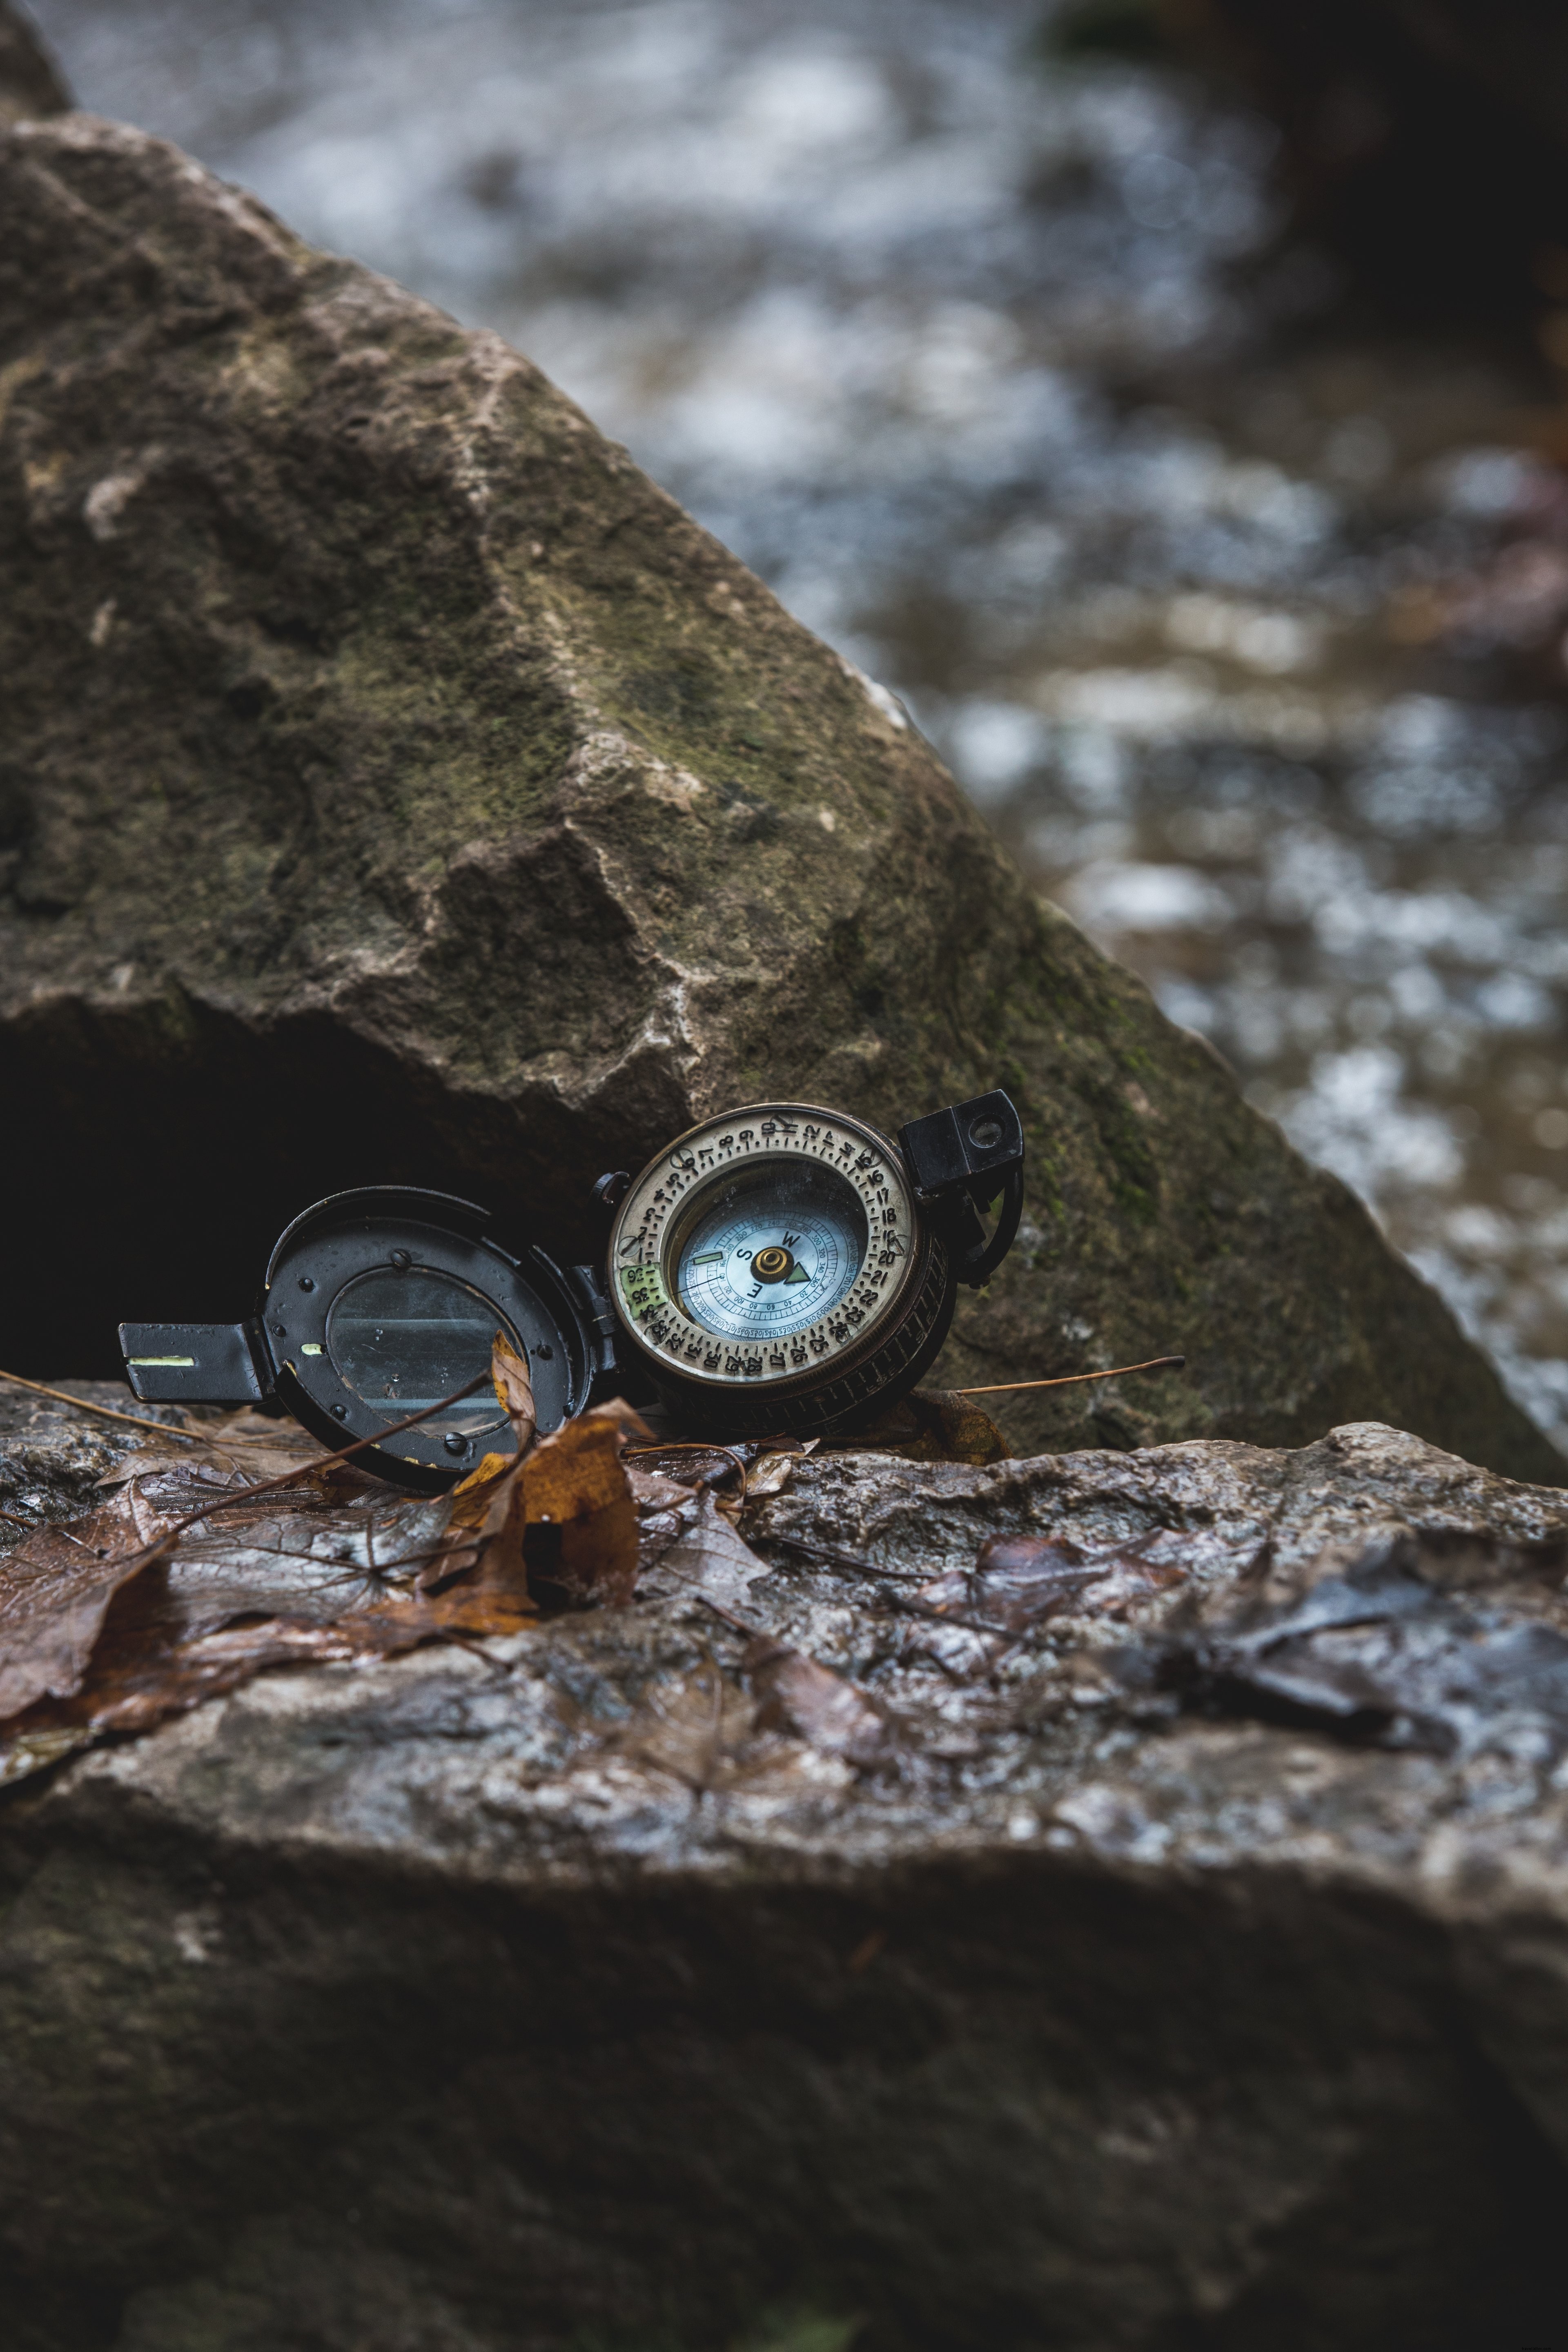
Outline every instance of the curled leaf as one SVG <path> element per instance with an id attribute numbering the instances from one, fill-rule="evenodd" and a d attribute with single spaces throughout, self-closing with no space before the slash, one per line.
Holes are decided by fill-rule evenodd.
<path id="1" fill-rule="evenodd" d="M 637 1564 L 637 1513 L 621 1456 L 629 1410 L 617 1401 L 582 1414 L 537 1445 L 521 1473 L 524 1517 L 524 1540 L 530 1576 L 536 1585 L 553 1586 L 569 1603 L 625 1604 L 634 1596 Z"/>
<path id="2" fill-rule="evenodd" d="M 618 1399 L 585 1412 L 514 1457 L 490 1455 L 454 1491 L 450 1548 L 423 1573 L 422 1589 L 431 1594 L 450 1589 L 454 1606 L 461 1591 L 508 1598 L 514 1613 L 537 1611 L 540 1593 L 568 1605 L 624 1604 L 634 1594 L 637 1560 L 637 1515 L 621 1452 L 628 1431 L 643 1428 L 634 1412 Z"/>
<path id="3" fill-rule="evenodd" d="M 120 1589 L 152 1565 L 159 1517 L 142 1503 L 139 1511 L 132 1486 L 70 1528 L 39 1527 L 0 1559 L 0 1717 L 17 1714 L 43 1697 L 66 1698 L 80 1688 L 110 1604 Z"/>
<path id="4" fill-rule="evenodd" d="M 520 1454 L 526 1453 L 534 1439 L 537 1420 L 535 1402 L 526 1362 L 502 1329 L 497 1329 L 492 1345 L 491 1374 L 497 1398 L 511 1423 Z"/>

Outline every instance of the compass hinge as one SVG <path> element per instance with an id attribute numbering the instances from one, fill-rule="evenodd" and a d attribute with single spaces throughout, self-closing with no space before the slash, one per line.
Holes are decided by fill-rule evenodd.
<path id="1" fill-rule="evenodd" d="M 590 1389 L 616 1370 L 616 1322 L 611 1302 L 592 1267 L 575 1265 L 565 1269 L 565 1282 L 583 1315 L 588 1337 Z"/>
<path id="2" fill-rule="evenodd" d="M 995 1090 L 906 1124 L 899 1140 L 921 1204 L 935 1213 L 943 1226 L 958 1279 L 971 1287 L 982 1284 L 1001 1263 L 1016 1236 L 1022 1212 L 1024 1143 L 1020 1117 L 1005 1092 Z M 1000 1193 L 1005 1195 L 995 1229 L 987 1237 L 977 1214 Z"/>

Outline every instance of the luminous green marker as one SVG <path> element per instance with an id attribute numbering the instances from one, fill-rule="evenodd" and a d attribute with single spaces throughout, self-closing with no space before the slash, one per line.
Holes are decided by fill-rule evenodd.
<path id="1" fill-rule="evenodd" d="M 723 1251 L 710 1251 L 697 1255 L 691 1261 L 692 1265 L 700 1265 L 722 1263 L 724 1255 Z"/>

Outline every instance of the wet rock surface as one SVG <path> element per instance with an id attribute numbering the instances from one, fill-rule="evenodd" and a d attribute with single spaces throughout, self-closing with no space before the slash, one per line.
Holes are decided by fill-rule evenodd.
<path id="1" fill-rule="evenodd" d="M 1341 1186 L 1308 1170 L 1240 1099 L 1222 1066 L 1025 887 L 895 703 L 814 639 L 519 356 L 353 266 L 321 256 L 161 142 L 79 116 L 13 129 L 0 146 L 0 194 L 15 230 L 0 265 L 4 577 L 5 913 L 0 927 L 0 1081 L 37 1110 L 23 1204 L 41 1238 L 6 1301 L 15 1361 L 107 1370 L 117 1317 L 240 1312 L 272 1235 L 310 1196 L 366 1179 L 443 1183 L 582 1255 L 585 1186 L 605 1164 L 635 1163 L 696 1117 L 768 1092 L 840 1103 L 889 1123 L 1001 1078 L 1021 1099 L 1033 1157 L 1026 1237 L 985 1300 L 963 1307 L 944 1381 L 1019 1378 L 1185 1348 L 1190 1381 L 1002 1405 L 1015 1444 L 1135 1444 L 1207 1433 L 1295 1442 L 1342 1420 L 1378 1414 L 1514 1473 L 1552 1478 L 1563 1465 Z"/>
<path id="2" fill-rule="evenodd" d="M 602 2344 L 718 2347 L 770 2299 L 867 2316 L 867 2347 L 1453 2347 L 1532 2340 L 1549 2308 L 1568 2137 L 1568 1911 L 1563 1752 L 1568 1505 L 1555 1490 L 1514 1486 L 1383 1426 L 1360 1423 L 1293 1453 L 1215 1442 L 959 1466 L 842 1451 L 759 1469 L 740 1528 L 644 1471 L 645 1569 L 634 1605 L 552 1619 L 528 1634 L 362 1668 L 279 1674 L 14 1790 L 0 1813 L 3 2252 L 8 2339 L 30 2348 L 416 2345 L 438 2352 Z"/>
<path id="3" fill-rule="evenodd" d="M 139 1433 L 0 1380 L 0 1553 L 12 1548 L 28 1528 L 56 1522 L 90 1509 L 97 1497 L 97 1483 L 130 1456 L 161 1446 L 154 1431 Z M 119 1413 L 138 1409 L 121 1382 L 79 1381 L 67 1391 Z M 177 1424 L 181 1415 L 165 1407 L 161 1417 Z M 150 1421 L 160 1417 L 160 1408 L 142 1408 Z"/>

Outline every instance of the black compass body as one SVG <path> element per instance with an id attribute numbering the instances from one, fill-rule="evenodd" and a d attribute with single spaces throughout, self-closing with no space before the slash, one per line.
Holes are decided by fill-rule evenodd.
<path id="1" fill-rule="evenodd" d="M 332 1448 L 370 1438 L 447 1399 L 487 1371 L 497 1330 L 504 1332 L 529 1366 L 540 1432 L 547 1433 L 581 1411 L 613 1361 L 612 1321 L 590 1271 L 563 1269 L 536 1246 L 510 1253 L 491 1235 L 487 1212 L 456 1197 L 406 1187 L 367 1187 L 325 1198 L 292 1222 L 273 1246 L 257 1314 L 236 1325 L 122 1323 L 120 1341 L 135 1395 L 154 1402 L 259 1402 L 271 1397 Z M 489 1383 L 434 1417 L 358 1455 L 365 1467 L 415 1490 L 445 1487 L 489 1454 L 514 1451 L 512 1428 Z"/>

